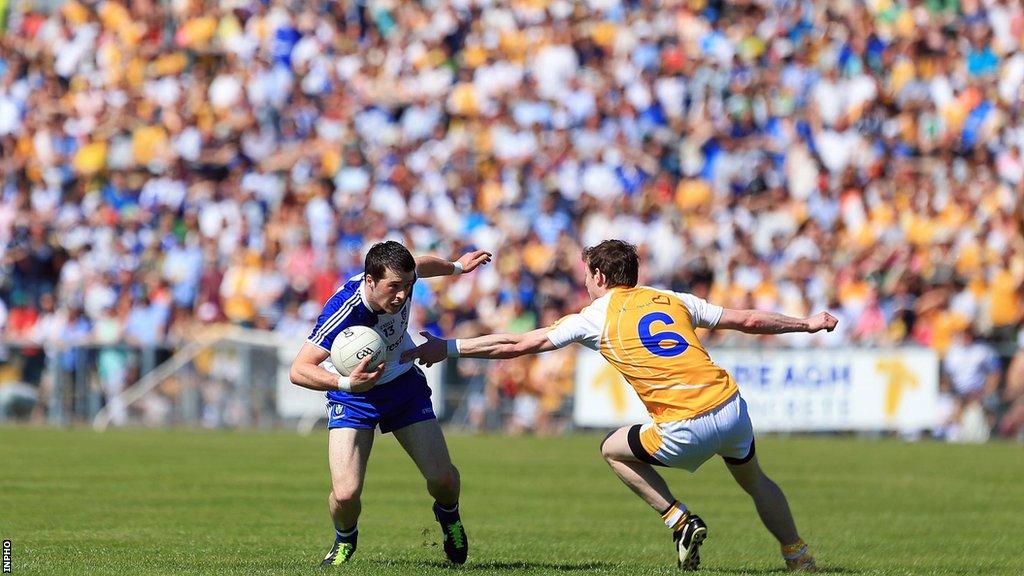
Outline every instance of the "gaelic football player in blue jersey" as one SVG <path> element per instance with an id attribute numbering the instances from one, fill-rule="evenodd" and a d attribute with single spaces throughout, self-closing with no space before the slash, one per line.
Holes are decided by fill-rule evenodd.
<path id="1" fill-rule="evenodd" d="M 417 279 L 471 272 L 490 261 L 491 254 L 484 251 L 469 252 L 454 262 L 431 256 L 414 257 L 404 246 L 391 240 L 373 245 L 365 257 L 364 272 L 348 280 L 327 302 L 317 322 L 291 367 L 290 377 L 293 384 L 328 393 L 329 462 L 332 486 L 328 501 L 335 528 L 335 543 L 321 564 L 334 565 L 349 561 L 356 549 L 363 482 L 376 426 L 384 433 L 392 432 L 426 478 L 427 490 L 434 499 L 433 512 L 443 531 L 445 555 L 455 564 L 465 563 L 469 544 L 459 514 L 460 477 L 450 458 L 444 438 L 432 408 L 429 388 L 421 370 L 410 362 L 400 362 L 401 353 L 415 346 L 407 333 L 413 285 Z M 385 361 L 375 368 L 368 368 L 368 357 L 347 376 L 341 376 L 330 360 L 331 345 L 339 333 L 349 326 L 371 326 L 383 339 L 386 349 Z"/>

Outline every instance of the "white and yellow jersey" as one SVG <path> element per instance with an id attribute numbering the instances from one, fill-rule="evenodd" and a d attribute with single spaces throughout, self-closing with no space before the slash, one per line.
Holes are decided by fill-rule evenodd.
<path id="1" fill-rule="evenodd" d="M 558 348 L 575 341 L 600 352 L 625 378 L 634 388 L 655 422 L 667 422 L 693 418 L 710 411 L 724 403 L 738 392 L 737 385 L 727 371 L 713 363 L 695 333 L 695 328 L 713 328 L 721 318 L 724 309 L 692 295 L 640 286 L 634 288 L 616 287 L 578 313 L 565 316 L 553 325 L 546 336 Z"/>

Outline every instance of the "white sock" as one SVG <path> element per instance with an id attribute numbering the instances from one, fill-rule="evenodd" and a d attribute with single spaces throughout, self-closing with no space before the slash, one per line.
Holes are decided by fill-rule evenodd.
<path id="1" fill-rule="evenodd" d="M 685 505 L 680 502 L 676 501 L 662 515 L 663 520 L 667 527 L 676 530 L 680 528 L 679 524 L 686 514 L 687 509 Z"/>

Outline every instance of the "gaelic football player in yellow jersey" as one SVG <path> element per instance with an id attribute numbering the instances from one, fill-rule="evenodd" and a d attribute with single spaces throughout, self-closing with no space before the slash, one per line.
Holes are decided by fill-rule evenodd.
<path id="1" fill-rule="evenodd" d="M 713 362 L 694 332 L 696 328 L 722 328 L 760 334 L 833 330 L 838 320 L 825 311 L 809 318 L 795 318 L 770 312 L 724 309 L 689 294 L 637 286 L 639 261 L 635 247 L 619 240 L 607 240 L 582 252 L 586 270 L 586 287 L 593 302 L 577 314 L 567 315 L 551 326 L 523 334 L 497 334 L 458 340 L 442 340 L 423 333 L 429 341 L 403 354 L 402 360 L 415 359 L 428 366 L 446 358 L 463 357 L 498 359 L 545 352 L 576 342 L 600 352 L 631 384 L 651 415 L 651 423 L 620 428 L 608 435 L 601 445 L 602 455 L 618 477 L 657 512 L 672 530 L 680 568 L 691 571 L 699 566 L 699 547 L 707 535 L 707 525 L 675 498 L 654 466 L 682 468 L 693 472 L 708 459 L 720 454 L 736 481 L 752 498 L 764 524 L 780 543 L 785 563 L 790 570 L 816 571 L 814 559 L 799 536 L 783 491 L 759 468 L 748 410 L 731 375 Z"/>

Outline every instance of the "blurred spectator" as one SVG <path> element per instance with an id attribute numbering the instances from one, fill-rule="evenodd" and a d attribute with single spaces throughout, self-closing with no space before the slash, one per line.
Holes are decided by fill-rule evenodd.
<path id="1" fill-rule="evenodd" d="M 952 383 L 954 393 L 963 400 L 969 402 L 980 402 L 995 393 L 1000 377 L 1000 367 L 998 358 L 993 348 L 988 344 L 978 341 L 972 329 L 966 328 L 958 332 L 946 354 L 943 363 L 943 370 Z"/>
<path id="2" fill-rule="evenodd" d="M 1006 408 L 1004 417 L 1000 422 L 998 431 L 1002 437 L 1009 438 L 1015 437 L 1024 442 L 1024 345 L 1015 354 L 1006 374 L 1006 384 L 1003 396 L 1003 401 Z"/>
<path id="3" fill-rule="evenodd" d="M 1001 369 L 999 360 L 994 349 L 988 344 L 978 341 L 972 328 L 968 327 L 961 330 L 955 335 L 943 361 L 943 373 L 950 381 L 956 400 L 957 413 L 965 416 L 971 415 L 966 421 L 962 421 L 961 438 L 986 439 L 990 430 L 994 428 L 999 403 L 996 389 L 1000 383 Z"/>
<path id="4" fill-rule="evenodd" d="M 465 399 L 462 404 L 466 407 L 466 425 L 469 430 L 475 432 L 481 432 L 491 427 L 488 422 L 488 414 L 494 414 L 497 407 L 497 398 L 494 393 L 496 390 L 487 386 L 487 375 L 488 361 L 468 358 L 457 363 L 458 376 L 465 382 Z"/>
<path id="5" fill-rule="evenodd" d="M 112 307 L 105 307 L 94 323 L 94 337 L 96 342 L 101 345 L 97 358 L 97 370 L 107 406 L 111 416 L 111 422 L 116 425 L 124 424 L 127 418 L 127 411 L 119 395 L 126 385 L 130 367 L 128 350 L 121 344 L 125 338 L 125 328 L 130 311 L 131 301 L 123 298 L 115 311 Z"/>
<path id="6" fill-rule="evenodd" d="M 0 300 L 0 335 L 4 335 L 6 332 L 6 327 L 8 316 L 8 309 L 2 298 Z M 5 345 L 0 341 L 0 363 L 6 362 L 8 355 L 8 351 Z"/>
<path id="7" fill-rule="evenodd" d="M 69 382 L 72 372 L 84 365 L 84 359 L 88 354 L 88 350 L 74 347 L 90 343 L 92 338 L 93 328 L 90 322 L 83 314 L 80 308 L 73 306 L 68 308 L 62 334 L 60 336 L 60 344 L 57 348 L 60 354 L 59 359 L 60 368 Z"/>

